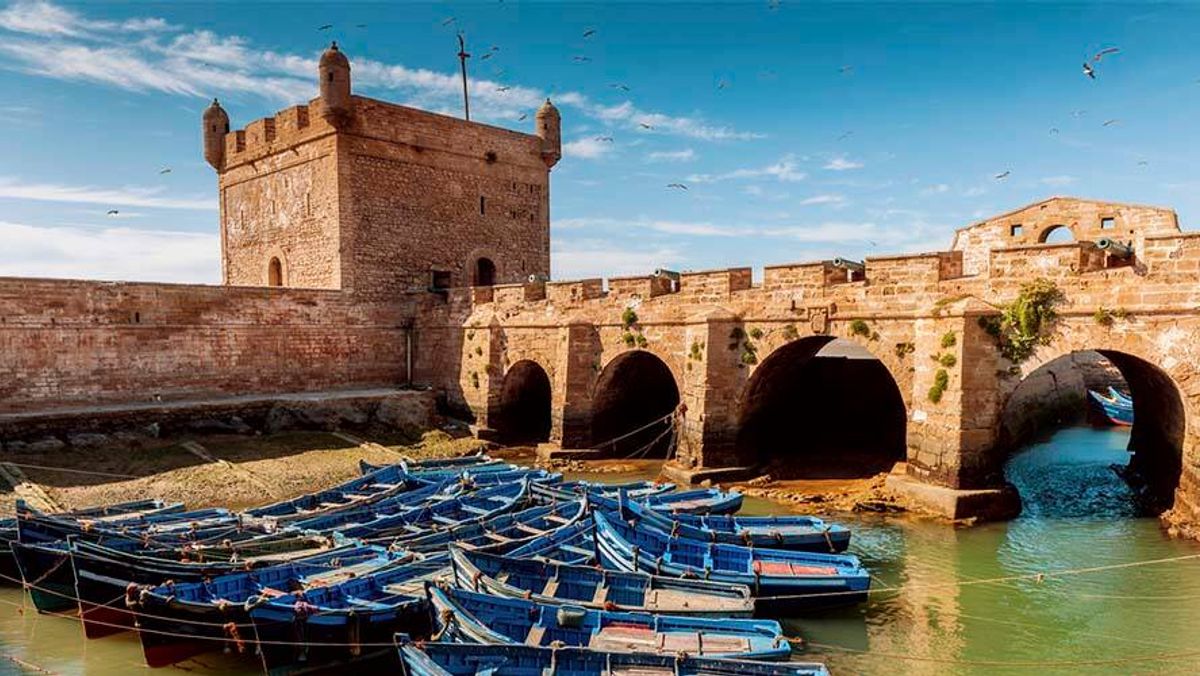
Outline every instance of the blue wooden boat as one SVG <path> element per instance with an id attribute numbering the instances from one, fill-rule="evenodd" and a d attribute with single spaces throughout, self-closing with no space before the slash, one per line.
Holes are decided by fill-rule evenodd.
<path id="1" fill-rule="evenodd" d="M 726 515 L 706 515 L 666 514 L 646 507 L 634 500 L 626 500 L 621 498 L 621 518 L 640 520 L 641 524 L 655 528 L 667 534 L 703 541 L 803 551 L 840 552 L 847 550 L 851 532 L 845 527 L 827 523 L 815 517 L 796 515 L 745 517 Z"/>
<path id="2" fill-rule="evenodd" d="M 852 555 L 802 552 L 704 542 L 670 535 L 653 528 L 635 526 L 597 510 L 592 513 L 596 526 L 594 537 L 600 561 L 606 567 L 622 570 L 635 570 L 668 576 L 693 578 L 748 585 L 756 598 L 756 607 L 761 611 L 787 612 L 805 609 L 856 604 L 866 600 L 871 576 Z"/>
<path id="3" fill-rule="evenodd" d="M 767 620 L 691 617 L 590 609 L 579 606 L 543 604 L 530 600 L 498 596 L 430 584 L 427 588 L 434 633 L 437 639 L 496 645 L 573 646 L 613 652 L 645 652 L 674 655 L 685 653 L 689 655 L 770 660 L 788 659 L 792 650 L 777 621 Z"/>
<path id="4" fill-rule="evenodd" d="M 485 454 L 482 450 L 474 454 L 456 457 L 415 460 L 405 457 L 400 459 L 402 463 L 412 471 L 459 468 L 465 469 L 477 465 L 499 462 Z M 359 464 L 361 474 L 365 475 L 390 465 L 375 465 L 360 459 Z M 390 466 L 401 467 L 400 462 Z"/>
<path id="5" fill-rule="evenodd" d="M 426 486 L 433 482 L 418 479 L 407 473 L 398 465 L 389 465 L 350 480 L 332 488 L 267 505 L 247 510 L 243 513 L 249 517 L 271 518 L 280 524 L 367 505 Z"/>
<path id="6" fill-rule="evenodd" d="M 650 491 L 640 496 L 631 496 L 631 499 L 659 511 L 674 514 L 734 514 L 741 508 L 743 497 L 738 491 L 725 491 L 714 488 L 701 488 L 686 491 L 674 492 L 657 492 Z M 618 509 L 618 491 L 599 490 L 587 492 L 590 501 L 595 505 L 607 509 L 614 510 Z M 544 499 L 559 499 L 578 496 L 567 494 L 557 493 L 554 486 L 534 486 L 532 490 Z"/>
<path id="7" fill-rule="evenodd" d="M 588 517 L 532 540 L 506 553 L 513 558 L 534 558 L 574 565 L 598 565 L 592 534 L 594 526 L 589 512 Z"/>
<path id="8" fill-rule="evenodd" d="M 676 486 L 671 483 L 658 483 L 647 481 L 638 481 L 614 484 L 608 484 L 585 481 L 570 481 L 554 484 L 534 487 L 533 494 L 535 498 L 543 501 L 566 500 L 578 499 L 586 495 L 593 496 L 598 495 L 615 499 L 620 491 L 625 491 L 632 500 L 672 492 Z"/>
<path id="9" fill-rule="evenodd" d="M 480 645 L 438 642 L 418 644 L 408 643 L 401 637 L 396 638 L 405 673 L 409 676 L 542 676 L 547 673 L 556 676 L 606 676 L 621 674 L 692 676 L 830 676 L 823 664 L 795 662 L 769 662 L 642 653 L 605 652 L 573 647 L 549 648 L 520 645 Z"/>
<path id="10" fill-rule="evenodd" d="M 250 614 L 254 627 L 254 636 L 264 669 L 268 674 L 282 674 L 300 670 L 325 669 L 388 654 L 385 649 L 396 632 L 425 636 L 430 627 L 424 590 L 425 582 L 445 573 L 445 559 L 433 559 L 404 564 L 325 587 L 313 587 L 296 593 L 270 598 L 251 608 Z"/>
<path id="11" fill-rule="evenodd" d="M 88 519 L 135 513 L 183 511 L 183 503 L 167 503 L 158 499 L 144 499 L 134 501 L 67 511 L 59 515 L 81 519 Z M 16 516 L 0 519 L 0 585 L 20 585 L 22 581 L 10 543 L 19 539 L 18 521 Z M 17 500 L 17 510 L 28 509 L 28 505 L 22 500 Z"/>
<path id="12" fill-rule="evenodd" d="M 490 551 L 509 551 L 554 531 L 565 528 L 577 522 L 586 515 L 585 503 L 581 500 L 572 502 L 561 502 L 555 505 L 538 505 L 518 512 L 504 513 L 485 519 L 427 533 L 379 540 L 409 551 L 427 553 L 445 552 L 448 545 L 453 544 L 463 548 Z"/>
<path id="13" fill-rule="evenodd" d="M 273 597 L 295 592 L 317 585 L 333 584 L 387 567 L 409 562 L 413 558 L 409 554 L 389 551 L 383 547 L 353 545 L 329 550 L 285 563 L 193 582 L 171 582 L 152 587 L 132 585 L 125 596 L 130 613 L 136 614 L 138 632 L 147 665 L 151 667 L 167 666 L 208 651 L 223 649 L 229 652 L 245 653 L 247 641 L 255 635 L 249 612 L 258 604 Z"/>
<path id="14" fill-rule="evenodd" d="M 389 468 L 395 468 L 403 476 L 415 481 L 425 481 L 458 482 L 467 488 L 517 481 L 527 478 L 535 482 L 552 484 L 560 482 L 562 477 L 561 473 L 553 473 L 541 468 L 529 468 L 506 464 L 499 461 L 489 459 L 487 463 L 480 463 L 475 465 L 453 466 L 431 470 L 421 470 L 411 473 L 405 470 L 408 464 L 378 466 L 359 460 L 360 469 L 364 474 Z M 473 471 L 478 466 L 486 471 Z"/>
<path id="15" fill-rule="evenodd" d="M 416 508 L 458 496 L 462 490 L 461 486 L 453 482 L 441 482 L 426 485 L 420 488 L 402 493 L 376 503 L 349 509 L 344 509 L 289 522 L 290 527 L 316 532 L 331 533 L 352 524 L 364 523 L 384 516 L 408 512 Z"/>
<path id="16" fill-rule="evenodd" d="M 750 617 L 754 611 L 754 603 L 747 586 L 655 576 L 639 572 L 616 571 L 585 565 L 572 565 L 537 559 L 527 559 L 468 550 L 451 546 L 450 560 L 456 585 L 461 588 L 492 595 L 531 600 L 542 604 L 579 606 L 590 609 L 714 617 Z"/>
<path id="17" fill-rule="evenodd" d="M 240 517 L 223 509 L 216 508 L 188 511 L 108 517 L 104 520 L 82 519 L 56 514 L 47 514 L 22 505 L 17 514 L 18 539 L 24 543 L 54 542 L 69 537 L 76 537 L 96 541 L 107 539 L 128 539 L 161 543 L 164 547 L 177 545 L 211 536 L 216 533 L 267 532 L 265 527 L 242 523 Z"/>
<path id="18" fill-rule="evenodd" d="M 1121 401 L 1132 406 L 1133 402 L 1132 397 L 1109 385 L 1107 389 L 1110 398 Z"/>
<path id="19" fill-rule="evenodd" d="M 1089 395 L 1095 403 L 1099 405 L 1107 419 L 1116 425 L 1131 426 L 1134 422 L 1134 412 L 1132 400 L 1127 401 L 1122 398 L 1110 397 L 1092 390 L 1088 390 Z"/>
<path id="20" fill-rule="evenodd" d="M 431 529 L 457 526 L 466 522 L 480 520 L 515 509 L 525 501 L 529 485 L 527 481 L 486 487 L 454 497 L 441 500 L 429 504 L 387 514 L 368 513 L 351 520 L 342 519 L 342 513 L 316 519 L 296 522 L 295 527 L 326 532 L 333 530 L 348 538 L 381 538 L 427 532 Z M 334 526 L 329 523 L 333 519 L 340 521 Z"/>

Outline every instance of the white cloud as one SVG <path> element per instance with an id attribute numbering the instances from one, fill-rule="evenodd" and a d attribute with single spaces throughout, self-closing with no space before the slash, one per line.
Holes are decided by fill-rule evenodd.
<path id="1" fill-rule="evenodd" d="M 15 3 L 0 11 L 0 27 L 10 31 L 49 37 L 63 36 L 70 37 L 104 37 L 104 33 L 123 32 L 158 32 L 174 28 L 161 18 L 136 18 L 121 22 L 89 20 L 70 10 L 41 0 L 23 1 Z"/>
<path id="2" fill-rule="evenodd" d="M 837 194 L 822 194 L 809 197 L 801 200 L 800 205 L 844 205 L 847 201 L 843 195 Z"/>
<path id="3" fill-rule="evenodd" d="M 744 168 L 720 174 L 692 174 L 687 180 L 694 183 L 711 183 L 729 180 L 737 180 L 759 178 L 774 178 L 782 182 L 797 182 L 805 179 L 807 174 L 798 170 L 798 166 L 795 156 L 789 154 L 772 164 L 758 168 Z"/>
<path id="4" fill-rule="evenodd" d="M 674 221 L 651 221 L 646 225 L 656 231 L 671 234 L 708 237 L 731 237 L 752 234 L 753 230 L 747 227 L 714 225 L 710 223 L 693 223 Z"/>
<path id="5" fill-rule="evenodd" d="M 1040 181 L 1043 185 L 1052 186 L 1065 186 L 1073 184 L 1077 181 L 1077 178 L 1069 175 L 1057 175 L 1042 178 Z"/>
<path id="6" fill-rule="evenodd" d="M 950 185 L 943 183 L 939 183 L 925 188 L 920 191 L 922 195 L 927 195 L 944 194 L 950 191 Z"/>
<path id="7" fill-rule="evenodd" d="M 199 97 L 236 93 L 257 95 L 282 104 L 303 101 L 315 96 L 317 54 L 299 55 L 256 49 L 242 36 L 222 36 L 207 30 L 182 31 L 158 18 L 141 18 L 120 22 L 90 20 L 72 11 L 44 1 L 16 3 L 0 13 L 0 28 L 14 33 L 39 36 L 38 41 L 11 37 L 0 41 L 0 53 L 8 58 L 8 68 L 55 79 L 88 82 L 140 92 L 152 91 Z M 462 86 L 456 71 L 439 72 L 351 57 L 355 86 L 365 92 L 383 91 L 409 105 L 436 111 L 458 111 Z M 555 102 L 615 128 L 713 141 L 756 139 L 763 135 L 708 123 L 695 116 L 675 116 L 640 109 L 630 102 L 614 106 L 603 105 L 576 91 L 554 94 Z M 476 78 L 471 83 L 473 111 L 483 121 L 515 121 L 532 113 L 548 95 L 540 89 Z M 117 43 L 116 37 L 128 38 L 127 33 L 137 33 L 136 38 Z"/>
<path id="8" fill-rule="evenodd" d="M 823 166 L 828 170 L 839 171 L 852 170 L 861 168 L 865 165 L 860 162 L 850 160 L 843 156 L 838 156 L 831 159 L 828 163 Z"/>
<path id="9" fill-rule="evenodd" d="M 0 250 L 0 275 L 11 276 L 124 280 L 132 279 L 192 283 L 219 283 L 220 239 L 216 234 L 143 230 L 123 227 L 98 229 L 34 226 L 0 221 L 0 240 L 6 244 Z"/>
<path id="10" fill-rule="evenodd" d="M 615 246 L 610 242 L 591 240 L 577 241 L 557 241 L 552 246 L 552 278 L 559 280 L 565 280 L 643 274 L 650 274 L 654 269 L 664 267 L 678 267 L 683 260 L 678 252 L 668 247 L 649 248 L 644 246 L 626 249 Z"/>
<path id="11" fill-rule="evenodd" d="M 569 142 L 563 144 L 563 156 L 570 158 L 593 159 L 601 158 L 612 150 L 613 146 L 611 142 L 603 141 L 590 137 L 586 137 Z"/>
<path id="12" fill-rule="evenodd" d="M 683 150 L 673 151 L 658 151 L 650 152 L 646 157 L 647 160 L 653 162 L 686 162 L 696 159 L 696 154 L 693 149 L 688 148 Z"/>
<path id="13" fill-rule="evenodd" d="M 72 186 L 57 184 L 46 184 L 24 183 L 12 178 L 0 177 L 0 198 L 7 198 L 54 202 L 95 204 L 110 207 L 128 206 L 154 208 L 200 210 L 217 210 L 216 198 L 195 198 L 167 196 L 163 194 L 164 188 L 129 186 L 118 188 L 102 188 L 90 186 Z"/>

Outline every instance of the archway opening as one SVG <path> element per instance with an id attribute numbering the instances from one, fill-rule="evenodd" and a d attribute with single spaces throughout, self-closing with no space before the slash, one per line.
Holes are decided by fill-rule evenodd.
<path id="1" fill-rule="evenodd" d="M 594 391 L 591 431 L 592 446 L 609 456 L 622 457 L 633 455 L 650 458 L 665 458 L 671 450 L 672 438 L 670 416 L 680 404 L 680 393 L 671 369 L 660 359 L 648 351 L 634 350 L 620 355 L 611 361 L 600 374 Z"/>
<path id="2" fill-rule="evenodd" d="M 473 275 L 473 286 L 491 286 L 495 284 L 496 278 L 496 267 L 492 260 L 485 257 L 481 257 L 476 260 Z"/>
<path id="3" fill-rule="evenodd" d="M 1040 237 L 1040 242 L 1047 244 L 1061 244 L 1070 243 L 1075 241 L 1074 234 L 1068 226 L 1064 225 L 1055 225 L 1043 232 Z"/>
<path id="4" fill-rule="evenodd" d="M 551 381 L 543 368 L 535 362 L 528 360 L 521 360 L 512 365 L 504 378 L 500 399 L 500 410 L 498 418 L 492 425 L 498 432 L 503 443 L 513 445 L 535 444 L 549 440 L 551 428 Z"/>
<path id="5" fill-rule="evenodd" d="M 268 286 L 283 286 L 284 281 L 282 263 L 278 257 L 272 257 L 269 262 L 268 269 Z"/>
<path id="6" fill-rule="evenodd" d="M 906 456 L 906 410 L 900 391 L 887 366 L 853 341 L 816 336 L 793 341 L 770 354 L 751 376 L 741 401 L 737 451 L 742 464 L 756 465 L 779 479 L 852 478 L 870 476 L 889 470 Z"/>
<path id="7" fill-rule="evenodd" d="M 1070 516 L 1157 514 L 1171 508 L 1181 474 L 1185 416 L 1182 398 L 1172 379 L 1157 366 L 1141 358 L 1117 350 L 1076 351 L 1054 359 L 1027 375 L 1008 397 L 1001 419 L 998 460 L 1006 477 L 1021 493 L 1027 510 L 1039 515 Z"/>

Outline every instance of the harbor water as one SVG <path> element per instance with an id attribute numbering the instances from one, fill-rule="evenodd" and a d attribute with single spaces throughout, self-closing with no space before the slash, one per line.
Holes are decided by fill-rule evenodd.
<path id="1" fill-rule="evenodd" d="M 1126 429 L 1068 428 L 1018 454 L 1008 464 L 1007 475 L 1026 499 L 1023 516 L 1011 522 L 962 529 L 913 519 L 840 518 L 855 530 L 851 549 L 874 574 L 871 603 L 822 615 L 782 620 L 788 634 L 803 637 L 809 647 L 798 658 L 825 661 L 835 674 L 1156 673 L 1197 673 L 1200 662 L 1200 559 L 1161 561 L 1200 554 L 1200 545 L 1166 537 L 1155 518 L 1137 516 L 1132 494 L 1111 467 L 1128 462 Z M 76 620 L 38 615 L 17 589 L 0 589 L 0 672 L 114 675 L 150 671 L 143 665 L 139 641 L 132 633 L 86 642 Z M 258 673 L 252 662 L 215 652 L 156 673 L 221 674 Z M 771 503 L 747 498 L 745 513 L 767 513 L 781 509 Z M 616 481 L 632 478 L 610 474 L 600 479 Z"/>

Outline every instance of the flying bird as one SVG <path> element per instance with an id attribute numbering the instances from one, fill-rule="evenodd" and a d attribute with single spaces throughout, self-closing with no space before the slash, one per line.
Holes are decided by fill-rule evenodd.
<path id="1" fill-rule="evenodd" d="M 1081 118 L 1087 114 L 1087 110 L 1079 109 L 1081 110 L 1074 110 L 1070 113 L 1072 117 L 1077 118 Z"/>
<path id="2" fill-rule="evenodd" d="M 1052 135 L 1056 135 L 1060 133 L 1060 130 L 1057 128 L 1051 128 L 1048 132 Z"/>
<path id="3" fill-rule="evenodd" d="M 597 136 L 594 140 L 601 142 L 606 142 L 610 143 L 614 142 L 614 138 L 611 136 Z"/>
<path id="4" fill-rule="evenodd" d="M 489 59 L 493 56 L 493 52 L 487 52 L 480 56 L 480 60 L 485 60 Z"/>
<path id="5" fill-rule="evenodd" d="M 169 174 L 173 171 L 170 167 L 166 167 L 157 172 L 161 175 Z"/>
<path id="6" fill-rule="evenodd" d="M 500 86 L 502 87 L 497 87 L 495 91 L 503 93 L 509 91 L 511 88 L 511 86 Z"/>
<path id="7" fill-rule="evenodd" d="M 670 183 L 665 187 L 687 191 L 688 187 L 684 184 L 680 183 Z"/>
<path id="8" fill-rule="evenodd" d="M 1003 172 L 995 175 L 995 180 L 1004 180 L 1011 175 L 1011 170 L 1006 170 Z"/>
<path id="9" fill-rule="evenodd" d="M 768 6 L 769 10 L 774 11 L 780 8 L 781 4 L 781 0 L 768 0 Z"/>
<path id="10" fill-rule="evenodd" d="M 1142 160 L 1138 162 L 1138 166 L 1148 166 L 1148 161 L 1144 160 Z"/>
<path id="11" fill-rule="evenodd" d="M 594 29 L 586 29 L 582 35 L 583 39 L 587 39 L 593 36 L 597 31 Z"/>
<path id="12" fill-rule="evenodd" d="M 527 119 L 528 115 L 527 113 L 523 113 L 516 119 L 519 121 L 523 121 Z"/>
<path id="13" fill-rule="evenodd" d="M 106 211 L 106 216 L 114 216 L 119 214 L 119 210 L 113 209 Z"/>
<path id="14" fill-rule="evenodd" d="M 623 83 L 615 83 L 609 85 L 609 87 L 620 90 L 624 92 L 629 92 L 631 88 Z"/>
<path id="15" fill-rule="evenodd" d="M 845 65 L 839 68 L 839 73 L 844 74 L 842 75 L 852 74 L 854 70 L 854 65 Z"/>
<path id="16" fill-rule="evenodd" d="M 1116 47 L 1109 48 L 1103 49 L 1095 54 L 1092 59 L 1093 62 L 1099 63 L 1104 56 L 1112 54 L 1119 53 L 1120 49 Z"/>
<path id="17" fill-rule="evenodd" d="M 1102 125 L 1104 127 L 1108 127 L 1120 123 L 1120 119 L 1110 119 L 1105 121 Z"/>
<path id="18" fill-rule="evenodd" d="M 1082 67 L 1082 72 L 1089 78 L 1094 80 L 1096 76 L 1094 70 L 1090 64 L 1085 61 Z"/>
<path id="19" fill-rule="evenodd" d="M 638 124 L 642 129 L 651 130 L 655 128 L 651 125 L 643 122 Z"/>
<path id="20" fill-rule="evenodd" d="M 355 28 L 363 29 L 368 27 L 368 24 L 363 23 L 365 24 L 357 24 L 356 23 Z"/>
<path id="21" fill-rule="evenodd" d="M 322 31 L 328 30 L 332 28 L 334 24 L 324 24 L 326 25 L 319 26 L 317 30 Z"/>
<path id="22" fill-rule="evenodd" d="M 842 141 L 850 137 L 855 132 L 851 131 L 846 131 L 837 138 L 837 141 Z"/>
<path id="23" fill-rule="evenodd" d="M 577 55 L 573 57 L 573 61 L 577 63 L 589 62 L 592 60 L 590 57 Z"/>
<path id="24" fill-rule="evenodd" d="M 726 88 L 729 83 L 725 80 L 723 79 L 718 81 L 717 88 L 718 90 L 722 90 Z"/>
<path id="25" fill-rule="evenodd" d="M 447 26 L 456 21 L 456 17 L 448 17 L 448 18 L 442 21 L 441 24 L 443 26 Z"/>

